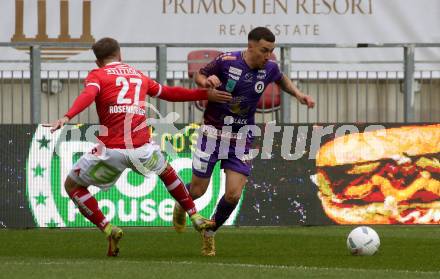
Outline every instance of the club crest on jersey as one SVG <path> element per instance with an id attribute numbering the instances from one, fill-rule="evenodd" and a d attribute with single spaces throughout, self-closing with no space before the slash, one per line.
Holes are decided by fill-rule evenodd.
<path id="1" fill-rule="evenodd" d="M 242 72 L 242 70 L 232 66 L 230 66 L 229 69 L 229 73 L 239 76 L 241 76 Z"/>
<path id="2" fill-rule="evenodd" d="M 265 86 L 263 81 L 258 81 L 255 85 L 255 87 L 254 88 L 256 93 L 260 94 L 264 91 L 265 87 Z"/>

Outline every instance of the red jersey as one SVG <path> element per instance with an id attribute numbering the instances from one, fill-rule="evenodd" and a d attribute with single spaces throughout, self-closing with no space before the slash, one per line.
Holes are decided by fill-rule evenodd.
<path id="1" fill-rule="evenodd" d="M 109 148 L 135 148 L 143 145 L 149 142 L 150 136 L 150 129 L 146 125 L 146 114 L 145 105 L 146 95 L 174 102 L 204 100 L 208 99 L 208 93 L 206 89 L 190 89 L 174 86 L 163 86 L 145 76 L 139 71 L 128 65 L 118 62 L 112 62 L 103 67 L 90 72 L 85 81 L 85 87 L 83 91 L 75 100 L 72 106 L 65 116 L 71 119 L 95 101 L 100 124 L 106 127 L 105 131 L 101 129 L 99 140 Z"/>
<path id="2" fill-rule="evenodd" d="M 113 62 L 101 68 L 96 69 L 90 72 L 85 81 L 85 87 L 94 86 L 98 88 L 98 92 L 95 97 L 96 108 L 100 124 L 107 128 L 107 135 L 102 132 L 98 137 L 108 148 L 135 148 L 143 145 L 149 141 L 150 137 L 150 130 L 146 125 L 146 112 L 145 107 L 146 95 L 157 96 L 161 94 L 162 86 L 131 66 L 118 62 Z M 136 131 L 137 127 L 144 127 Z"/>

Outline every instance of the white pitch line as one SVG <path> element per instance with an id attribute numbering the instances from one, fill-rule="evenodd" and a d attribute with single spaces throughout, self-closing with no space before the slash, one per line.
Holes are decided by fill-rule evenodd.
<path id="1" fill-rule="evenodd" d="M 219 262 L 215 263 L 208 263 L 185 261 L 148 261 L 152 263 L 165 264 L 175 264 L 196 265 L 200 265 L 204 266 L 207 265 L 225 267 L 233 267 L 256 268 L 268 269 L 291 270 L 300 270 L 331 271 L 342 271 L 365 272 L 369 273 L 374 272 L 395 272 L 409 274 L 415 273 L 416 274 L 431 274 L 440 275 L 440 271 L 430 271 L 408 270 L 379 269 L 364 269 L 346 268 L 342 268 L 334 267 L 336 268 L 326 267 L 302 266 L 274 265 L 266 265 L 250 264 L 228 263 L 223 263 Z"/>
<path id="2" fill-rule="evenodd" d="M 250 268 L 255 269 L 255 268 L 264 269 L 282 270 L 327 271 L 341 271 L 363 272 L 367 273 L 376 272 L 380 273 L 384 272 L 391 273 L 413 274 L 428 275 L 440 275 L 440 271 L 431 271 L 409 270 L 381 269 L 361 269 L 351 268 L 329 267 L 303 266 L 276 265 L 242 264 L 238 263 L 206 262 L 180 261 L 136 261 L 117 259 L 112 259 L 104 260 L 104 259 L 85 261 L 87 260 L 78 260 L 72 259 L 72 261 L 47 261 L 37 262 L 40 265 L 81 265 L 86 264 L 88 265 L 92 262 L 96 261 L 104 263 L 119 264 L 144 264 L 148 263 L 170 265 L 177 265 L 175 264 L 188 265 L 213 266 L 224 267 Z M 1 262 L 2 265 L 32 265 L 36 262 L 23 261 L 6 261 Z"/>

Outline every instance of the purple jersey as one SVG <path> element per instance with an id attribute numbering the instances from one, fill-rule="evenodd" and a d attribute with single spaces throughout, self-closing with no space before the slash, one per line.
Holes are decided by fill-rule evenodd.
<path id="1" fill-rule="evenodd" d="M 219 129 L 226 124 L 232 124 L 232 131 L 237 132 L 242 126 L 255 124 L 254 118 L 258 102 L 268 84 L 281 80 L 282 75 L 276 62 L 272 61 L 268 61 L 263 69 L 250 69 L 243 57 L 243 52 L 238 51 L 234 52 L 229 52 L 219 55 L 217 58 L 200 70 L 200 73 L 208 77 L 212 75 L 216 75 L 222 83 L 217 89 L 230 92 L 233 98 L 231 102 L 225 103 L 208 102 L 207 108 L 204 113 L 204 123 L 215 127 Z"/>

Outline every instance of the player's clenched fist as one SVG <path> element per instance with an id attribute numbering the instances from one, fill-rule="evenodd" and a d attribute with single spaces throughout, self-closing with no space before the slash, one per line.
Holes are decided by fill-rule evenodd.
<path id="1" fill-rule="evenodd" d="M 315 104 L 315 102 L 312 97 L 311 97 L 307 95 L 300 95 L 302 96 L 297 96 L 297 98 L 301 104 L 307 105 L 308 108 L 313 108 Z"/>
<path id="2" fill-rule="evenodd" d="M 205 88 L 216 88 L 220 86 L 221 85 L 221 81 L 219 79 L 216 75 L 210 75 L 205 81 Z"/>

